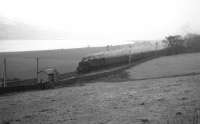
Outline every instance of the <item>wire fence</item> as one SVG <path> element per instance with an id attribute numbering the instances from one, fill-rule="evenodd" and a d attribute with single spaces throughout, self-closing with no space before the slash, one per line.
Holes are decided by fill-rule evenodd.
<path id="1" fill-rule="evenodd" d="M 76 59 L 68 60 L 64 57 L 58 57 L 54 58 L 48 57 L 24 57 L 13 56 L 11 57 L 4 57 L 0 58 L 0 87 L 7 87 L 3 85 L 8 85 L 15 82 L 27 80 L 33 80 L 37 78 L 37 74 L 39 75 L 43 75 L 37 72 L 41 72 L 48 68 L 55 68 L 59 73 L 64 74 L 62 73 L 67 73 L 75 71 L 77 66 L 78 60 L 81 58 Z M 4 84 L 4 80 L 6 79 L 6 84 Z M 37 58 L 38 58 L 38 64 L 37 62 Z"/>

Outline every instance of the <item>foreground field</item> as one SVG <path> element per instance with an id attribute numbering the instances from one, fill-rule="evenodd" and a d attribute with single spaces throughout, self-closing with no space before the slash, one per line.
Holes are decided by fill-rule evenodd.
<path id="1" fill-rule="evenodd" d="M 65 123 L 70 124 L 107 124 L 125 124 L 134 123 L 138 124 L 146 122 L 155 123 L 157 119 L 160 121 L 175 117 L 177 114 L 189 118 L 195 108 L 199 107 L 200 103 L 200 75 L 195 76 L 163 79 L 159 79 L 140 81 L 130 81 L 117 83 L 101 82 L 86 84 L 82 86 L 62 88 L 50 90 L 21 93 L 4 96 L 0 96 L 0 114 L 1 120 L 5 122 L 25 124 L 29 123 L 30 124 L 40 123 L 45 124 Z"/>

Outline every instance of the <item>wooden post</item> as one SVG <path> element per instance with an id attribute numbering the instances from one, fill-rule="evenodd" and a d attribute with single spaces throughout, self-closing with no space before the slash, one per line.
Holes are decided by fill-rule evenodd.
<path id="1" fill-rule="evenodd" d="M 6 65 L 6 58 L 4 58 L 3 63 L 4 68 L 3 66 L 4 70 L 3 68 L 3 87 L 6 87 L 7 83 L 6 85 L 7 77 L 7 72 L 6 68 L 7 70 Z"/>
<path id="2" fill-rule="evenodd" d="M 156 42 L 155 45 L 155 49 L 158 50 L 158 42 Z"/>
<path id="3" fill-rule="evenodd" d="M 131 60 L 132 52 L 131 45 L 128 47 L 130 48 L 129 55 L 129 64 L 131 64 Z"/>
<path id="4" fill-rule="evenodd" d="M 37 84 L 39 82 L 39 78 L 38 80 L 39 76 L 39 57 L 36 57 L 37 64 L 36 65 L 36 74 Z"/>
<path id="5" fill-rule="evenodd" d="M 110 50 L 110 46 L 108 44 L 106 47 L 106 51 L 109 51 Z"/>
<path id="6" fill-rule="evenodd" d="M 157 56 L 158 44 L 158 42 L 156 40 L 155 47 L 155 56 Z"/>

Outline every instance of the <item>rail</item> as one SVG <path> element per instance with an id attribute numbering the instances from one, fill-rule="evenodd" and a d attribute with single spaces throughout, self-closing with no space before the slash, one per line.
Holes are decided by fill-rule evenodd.
<path id="1" fill-rule="evenodd" d="M 156 58 L 158 58 L 158 56 L 153 56 L 155 57 L 149 57 L 141 60 L 134 63 L 128 64 L 129 65 L 124 65 L 116 67 L 110 69 L 102 70 L 85 74 L 81 74 L 66 78 L 58 80 L 54 85 L 54 88 L 61 87 L 70 86 L 74 84 L 81 83 L 83 81 L 93 80 L 98 78 L 103 77 L 107 75 L 119 72 L 130 67 L 135 66 L 149 60 Z M 28 82 L 27 85 L 21 85 L 16 85 L 5 87 L 0 87 L 0 94 L 2 94 L 14 92 L 26 91 L 33 90 L 39 90 L 43 89 L 43 84 L 39 83 L 33 79 L 32 78 L 30 85 Z M 35 83 L 32 82 L 34 81 Z M 21 81 L 17 81 L 19 82 Z M 23 82 L 22 84 L 24 84 Z"/>

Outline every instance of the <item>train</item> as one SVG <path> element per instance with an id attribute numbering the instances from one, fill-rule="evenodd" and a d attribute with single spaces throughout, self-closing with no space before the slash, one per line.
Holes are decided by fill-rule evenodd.
<path id="1" fill-rule="evenodd" d="M 84 57 L 82 59 L 78 64 L 78 66 L 76 70 L 79 74 L 92 72 L 95 71 L 104 69 L 118 66 L 132 63 L 152 56 L 155 54 L 156 49 L 160 49 L 158 48 L 156 48 L 155 45 L 150 44 L 147 44 L 143 45 L 137 45 L 137 47 L 135 46 L 128 45 L 120 49 L 114 50 L 109 51 L 109 50 L 97 53 L 92 54 Z"/>

